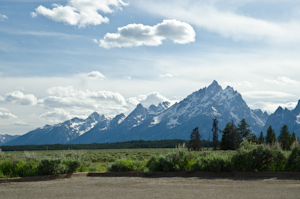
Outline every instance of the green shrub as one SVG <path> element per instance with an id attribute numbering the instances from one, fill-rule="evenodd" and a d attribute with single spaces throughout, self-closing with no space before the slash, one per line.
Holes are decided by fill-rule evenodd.
<path id="1" fill-rule="evenodd" d="M 236 170 L 243 171 L 283 171 L 285 168 L 285 164 L 286 166 L 287 159 L 282 151 L 278 148 L 270 149 L 266 146 L 262 145 L 257 145 L 256 147 L 250 150 L 241 150 L 234 156 L 233 157 L 233 161 L 234 167 Z"/>
<path id="2" fill-rule="evenodd" d="M 107 167 L 107 170 L 111 172 L 115 172 L 130 171 L 143 171 L 143 167 L 141 162 L 136 160 L 124 159 L 119 159 L 111 165 Z"/>
<path id="3" fill-rule="evenodd" d="M 188 168 L 191 168 L 191 171 L 203 171 L 216 172 L 227 171 L 231 171 L 233 167 L 232 165 L 231 158 L 227 156 L 213 154 L 209 156 L 200 157 L 195 161 L 192 160 Z"/>
<path id="4" fill-rule="evenodd" d="M 3 176 L 8 177 L 14 177 L 13 172 L 14 174 L 14 165 L 13 161 L 5 160 L 1 162 L 0 165 L 0 174 L 1 172 Z"/>
<path id="5" fill-rule="evenodd" d="M 255 146 L 257 145 L 250 144 L 247 140 L 243 140 L 239 146 L 239 150 L 246 150 L 244 149 L 249 150 L 251 150 L 257 147 Z"/>
<path id="6" fill-rule="evenodd" d="M 219 172 L 224 171 L 230 171 L 232 170 L 232 166 L 231 159 L 227 156 L 223 156 L 212 154 L 211 156 L 207 156 L 204 158 L 203 159 L 203 171 Z"/>
<path id="7" fill-rule="evenodd" d="M 83 169 L 80 167 L 84 166 L 79 159 L 75 159 L 67 158 L 64 159 L 60 158 L 56 158 L 54 159 L 45 159 L 41 160 L 40 164 L 38 167 L 38 171 L 40 175 L 51 175 L 60 174 L 71 173 L 76 172 L 78 168 L 79 168 Z"/>
<path id="8" fill-rule="evenodd" d="M 191 160 L 194 158 L 192 154 L 187 152 L 183 150 L 179 150 L 179 151 L 167 154 L 166 156 L 161 155 L 157 156 L 153 156 L 147 161 L 146 166 L 148 168 L 152 171 L 162 171 L 166 172 L 171 171 L 187 170 L 191 170 Z"/>
<path id="9" fill-rule="evenodd" d="M 64 165 L 62 159 L 57 158 L 55 159 L 45 159 L 41 160 L 41 162 L 38 168 L 39 174 L 42 175 L 49 175 L 62 174 L 66 173 L 67 169 L 67 167 L 65 163 Z"/>
<path id="10" fill-rule="evenodd" d="M 18 161 L 15 165 L 14 171 L 14 175 L 19 177 L 34 176 L 38 174 L 38 165 L 39 165 L 38 161 L 31 159 L 32 160 L 24 161 L 26 160 L 20 161 Z"/>
<path id="11" fill-rule="evenodd" d="M 2 177 L 19 177 L 32 176 L 37 175 L 37 170 L 38 172 L 37 166 L 38 168 L 38 162 L 33 160 L 27 161 L 23 160 L 15 161 L 9 160 L 5 160 L 1 162 L 0 163 L 0 172 Z"/>
<path id="12" fill-rule="evenodd" d="M 290 171 L 299 172 L 300 170 L 300 147 L 298 146 L 296 146 L 292 151 L 288 158 L 287 169 Z"/>
<path id="13" fill-rule="evenodd" d="M 67 166 L 66 173 L 73 173 L 77 171 L 77 169 L 81 167 L 81 165 L 82 165 L 80 160 L 76 159 L 65 159 L 64 162 L 65 165 Z"/>

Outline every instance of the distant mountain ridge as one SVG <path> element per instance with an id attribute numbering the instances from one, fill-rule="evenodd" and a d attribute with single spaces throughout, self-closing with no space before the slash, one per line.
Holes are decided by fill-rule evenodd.
<path id="1" fill-rule="evenodd" d="M 29 132 L 9 142 L 5 143 L 5 145 L 31 145 L 40 144 L 38 145 L 47 144 L 64 144 L 87 132 L 100 122 L 108 122 L 103 114 L 101 117 L 98 113 L 94 112 L 86 119 L 72 118 L 74 119 L 69 120 L 59 124 L 53 125 L 46 125 L 42 128 L 39 128 Z"/>
<path id="2" fill-rule="evenodd" d="M 18 135 L 10 135 L 6 134 L 4 135 L 0 135 L 0 146 L 12 140 L 17 138 L 18 137 L 20 136 Z"/>
<path id="3" fill-rule="evenodd" d="M 245 117 L 247 123 L 251 126 L 252 131 L 258 136 L 261 131 L 265 132 L 266 127 L 279 112 L 283 112 L 282 121 L 272 125 L 276 126 L 276 124 L 281 127 L 281 123 L 289 123 L 283 118 L 292 119 L 295 131 L 299 133 L 300 115 L 300 101 L 295 109 L 291 111 L 278 109 L 275 113 L 270 116 L 265 112 L 263 112 L 259 109 L 251 110 L 243 99 L 240 93 L 239 93 L 229 86 L 224 89 L 214 80 L 212 84 L 191 94 L 181 101 L 172 105 L 168 102 L 163 102 L 156 106 L 152 105 L 148 108 L 144 108 L 142 104 L 138 104 L 136 108 L 127 116 L 120 114 L 112 118 L 108 118 L 95 112 L 85 120 L 77 118 L 72 119 L 56 125 L 46 125 L 45 127 L 37 129 L 6 143 L 6 145 L 43 144 L 53 144 L 57 143 L 64 144 L 79 144 L 117 142 L 137 140 L 183 139 L 188 141 L 191 131 L 198 125 L 201 134 L 205 139 L 212 138 L 211 134 L 212 122 L 213 117 L 217 116 L 219 123 L 219 129 L 223 129 L 227 123 L 233 120 L 236 124 Z"/>
<path id="4" fill-rule="evenodd" d="M 290 133 L 295 132 L 295 133 L 297 137 L 300 136 L 300 99 L 294 110 L 283 109 L 281 106 L 277 108 L 277 110 L 272 114 L 271 114 L 266 122 L 265 126 L 263 129 L 263 133 L 264 131 L 265 133 L 269 126 L 273 126 L 271 127 L 275 130 L 276 136 L 276 137 L 280 134 L 281 128 L 283 125 L 287 125 L 289 129 Z"/>

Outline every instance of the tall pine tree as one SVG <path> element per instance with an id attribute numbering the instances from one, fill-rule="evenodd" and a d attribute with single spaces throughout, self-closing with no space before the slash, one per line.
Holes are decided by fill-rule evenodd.
<path id="1" fill-rule="evenodd" d="M 240 132 L 238 130 L 233 121 L 231 122 L 226 124 L 226 127 L 224 128 L 222 137 L 221 144 L 220 146 L 221 150 L 236 150 L 239 146 L 242 141 L 242 136 Z"/>
<path id="2" fill-rule="evenodd" d="M 258 139 L 258 144 L 261 144 L 265 142 L 265 139 L 263 135 L 263 132 L 261 132 L 260 137 Z"/>
<path id="3" fill-rule="evenodd" d="M 274 129 L 273 130 L 271 126 L 269 126 L 268 130 L 267 128 L 266 143 L 269 144 L 273 144 L 276 140 L 276 135 Z"/>
<path id="4" fill-rule="evenodd" d="M 294 142 L 298 142 L 297 141 L 296 137 L 295 132 L 293 132 L 291 137 L 290 144 L 293 144 Z"/>
<path id="5" fill-rule="evenodd" d="M 190 136 L 189 147 L 190 150 L 198 151 L 202 149 L 201 139 L 201 135 L 200 135 L 198 127 L 197 127 L 194 129 L 193 130 Z"/>
<path id="6" fill-rule="evenodd" d="M 284 150 L 289 150 L 290 148 L 290 144 L 291 146 L 290 142 L 291 136 L 289 132 L 288 127 L 287 125 L 283 125 L 285 126 L 281 127 L 281 131 L 279 136 L 278 137 L 278 141 L 281 143 L 283 151 Z"/>
<path id="7" fill-rule="evenodd" d="M 251 133 L 250 124 L 249 126 L 244 118 L 238 123 L 238 130 L 241 134 L 243 138 L 249 138 L 251 137 Z"/>
<path id="8" fill-rule="evenodd" d="M 218 138 L 218 130 L 219 132 L 218 126 L 218 122 L 217 117 L 214 117 L 213 120 L 213 126 L 212 130 L 213 134 L 213 140 L 214 150 L 217 150 L 218 144 L 219 143 Z"/>

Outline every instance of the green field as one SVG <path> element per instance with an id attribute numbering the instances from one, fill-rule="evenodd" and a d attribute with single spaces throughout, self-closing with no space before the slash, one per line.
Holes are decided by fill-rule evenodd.
<path id="1" fill-rule="evenodd" d="M 123 149 L 74 150 L 65 150 L 16 151 L 0 152 L 0 177 L 17 177 L 43 175 L 50 175 L 64 173 L 80 172 L 141 171 L 151 174 L 152 171 L 210 171 L 214 172 L 231 171 L 270 171 L 274 172 L 279 171 L 300 171 L 300 147 L 296 147 L 291 151 L 283 151 L 280 147 L 264 145 L 250 145 L 246 140 L 238 150 L 227 150 L 229 151 L 218 150 L 214 151 L 210 148 L 205 148 L 201 151 L 191 151 L 181 146 L 178 148 L 163 148 Z"/>
<path id="2" fill-rule="evenodd" d="M 6 160 L 13 161 L 20 160 L 24 160 L 35 159 L 40 160 L 46 158 L 68 158 L 68 157 L 81 159 L 89 164 L 87 171 L 100 172 L 107 172 L 107 166 L 120 159 L 125 159 L 136 160 L 146 162 L 151 156 L 156 155 L 165 155 L 172 152 L 179 151 L 175 148 L 143 148 L 141 149 L 109 149 L 87 150 L 66 150 L 30 151 L 18 151 L 0 152 L 0 162 Z M 230 154 L 232 155 L 236 153 L 235 151 L 213 151 L 210 149 L 205 149 L 205 151 L 194 151 L 190 153 L 196 156 L 207 155 L 213 153 L 217 153 Z M 189 151 L 185 149 L 183 150 Z"/>

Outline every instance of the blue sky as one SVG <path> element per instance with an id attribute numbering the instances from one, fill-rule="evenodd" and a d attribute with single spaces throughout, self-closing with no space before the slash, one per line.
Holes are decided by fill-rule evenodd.
<path id="1" fill-rule="evenodd" d="M 129 113 L 139 102 L 146 106 L 168 100 L 175 103 L 191 93 L 210 84 L 215 79 L 224 88 L 229 85 L 242 94 L 243 98 L 252 109 L 259 108 L 270 113 L 274 112 L 278 106 L 294 109 L 300 97 L 299 85 L 300 61 L 300 3 L 294 0 L 213 0 L 209 1 L 199 0 L 153 0 L 149 1 L 137 0 L 59 0 L 0 0 L 0 134 L 23 134 L 38 127 L 63 121 L 75 117 L 86 117 L 94 111 L 111 117 L 122 112 Z"/>

